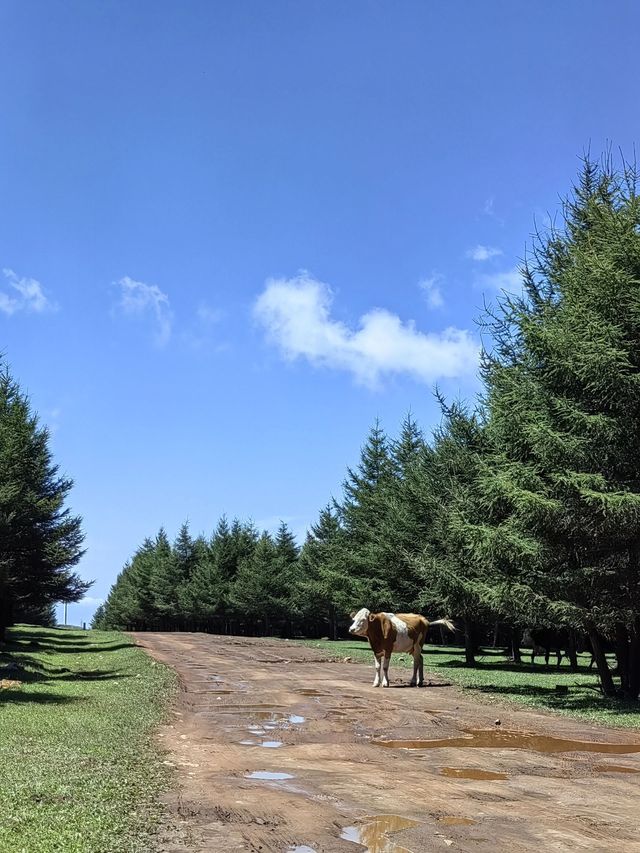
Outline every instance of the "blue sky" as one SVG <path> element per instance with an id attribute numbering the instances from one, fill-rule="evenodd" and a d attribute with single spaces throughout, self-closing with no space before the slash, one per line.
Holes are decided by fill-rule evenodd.
<path id="1" fill-rule="evenodd" d="M 0 349 L 51 432 L 55 459 L 76 482 L 69 504 L 84 517 L 88 550 L 79 571 L 96 582 L 88 602 L 68 608 L 70 621 L 86 620 L 134 549 L 163 524 L 172 537 L 187 517 L 194 533 L 211 531 L 223 511 L 272 528 L 283 517 L 300 536 L 339 485 L 376 416 L 393 435 L 409 408 L 427 431 L 439 417 L 430 389 L 436 381 L 448 395 L 473 396 L 479 337 L 475 322 L 484 299 L 518 284 L 515 271 L 536 220 L 542 224 L 572 183 L 584 147 L 598 153 L 610 142 L 631 155 L 638 134 L 636 45 L 640 13 L 632 2 L 401 2 L 150 2 L 2 0 L 0 74 Z"/>

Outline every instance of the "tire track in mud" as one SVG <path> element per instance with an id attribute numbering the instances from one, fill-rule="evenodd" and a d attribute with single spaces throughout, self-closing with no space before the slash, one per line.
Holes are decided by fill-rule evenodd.
<path id="1" fill-rule="evenodd" d="M 622 731 L 581 724 L 573 720 L 500 706 L 502 725 L 495 747 L 470 748 L 469 737 L 489 745 L 497 706 L 456 688 L 393 689 L 407 681 L 406 671 L 397 670 L 391 690 L 371 688 L 372 667 L 328 660 L 320 651 L 285 641 L 189 634 L 134 634 L 151 655 L 177 669 L 182 688 L 172 721 L 158 733 L 177 772 L 178 787 L 166 796 L 173 821 L 189 831 L 191 842 L 166 842 L 165 852 L 192 851 L 284 853 L 297 850 L 318 853 L 356 853 L 367 848 L 374 853 L 423 853 L 441 850 L 477 851 L 584 850 L 637 850 L 637 804 L 640 791 L 640 753 L 612 754 L 580 751 L 578 742 L 605 742 L 640 749 L 640 737 Z M 544 737 L 576 742 L 576 750 L 545 752 Z M 421 749 L 385 748 L 375 741 L 423 744 Z M 255 774 L 286 774 L 285 778 L 255 778 Z"/>

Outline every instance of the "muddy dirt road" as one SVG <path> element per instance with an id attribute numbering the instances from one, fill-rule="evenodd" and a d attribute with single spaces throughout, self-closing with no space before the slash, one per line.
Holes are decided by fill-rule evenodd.
<path id="1" fill-rule="evenodd" d="M 159 735 L 179 773 L 179 791 L 169 799 L 176 822 L 187 822 L 193 843 L 167 843 L 166 850 L 286 853 L 424 853 L 428 851 L 548 851 L 611 850 L 640 851 L 640 734 L 578 724 L 568 719 L 482 703 L 476 696 L 446 685 L 404 690 L 408 671 L 391 666 L 392 688 L 372 689 L 373 668 L 360 664 L 328 662 L 323 652 L 283 641 L 217 637 L 201 634 L 135 634 L 135 638 L 151 655 L 177 669 L 183 688 L 172 722 Z"/>

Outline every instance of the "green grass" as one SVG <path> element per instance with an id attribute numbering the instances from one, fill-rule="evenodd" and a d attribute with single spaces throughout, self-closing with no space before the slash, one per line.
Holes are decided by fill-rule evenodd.
<path id="1" fill-rule="evenodd" d="M 549 668 L 542 663 L 515 665 L 497 650 L 488 650 L 477 658 L 478 664 L 474 669 L 465 665 L 463 648 L 427 646 L 424 656 L 426 682 L 431 672 L 438 681 L 443 680 L 483 695 L 490 702 L 505 701 L 572 716 L 606 725 L 631 728 L 640 727 L 640 704 L 603 698 L 598 689 L 598 679 L 594 671 L 587 670 L 591 655 L 579 655 L 579 672 L 571 672 L 565 660 L 557 670 L 554 655 Z M 370 662 L 373 676 L 373 655 L 366 641 L 348 640 L 344 641 L 307 641 L 308 645 L 326 650 L 340 659 L 348 657 L 355 661 Z M 412 660 L 406 655 L 393 655 L 390 668 L 412 667 Z M 568 689 L 568 693 L 557 692 L 557 685 Z M 529 659 L 525 652 L 523 661 Z"/>
<path id="2" fill-rule="evenodd" d="M 0 691 L 0 851 L 8 853 L 145 853 L 154 849 L 154 830 L 163 814 L 158 795 L 170 785 L 169 772 L 152 740 L 153 729 L 162 719 L 176 682 L 170 670 L 154 662 L 122 633 L 39 628 L 19 626 L 8 631 L 7 643 L 0 647 L 0 677 L 22 681 L 21 687 Z M 1 671 L 11 660 L 20 666 L 20 671 Z"/>

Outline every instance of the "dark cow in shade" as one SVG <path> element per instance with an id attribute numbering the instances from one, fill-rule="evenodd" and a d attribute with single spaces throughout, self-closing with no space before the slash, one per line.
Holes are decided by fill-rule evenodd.
<path id="1" fill-rule="evenodd" d="M 354 635 L 367 637 L 374 654 L 376 671 L 373 686 L 389 687 L 388 670 L 391 655 L 394 651 L 412 654 L 414 660 L 413 673 L 410 686 L 422 686 L 424 680 L 422 650 L 430 625 L 444 625 L 451 631 L 455 630 L 453 623 L 446 618 L 430 622 L 421 615 L 411 614 L 371 613 L 367 608 L 363 608 L 351 614 L 352 622 L 349 632 Z"/>

